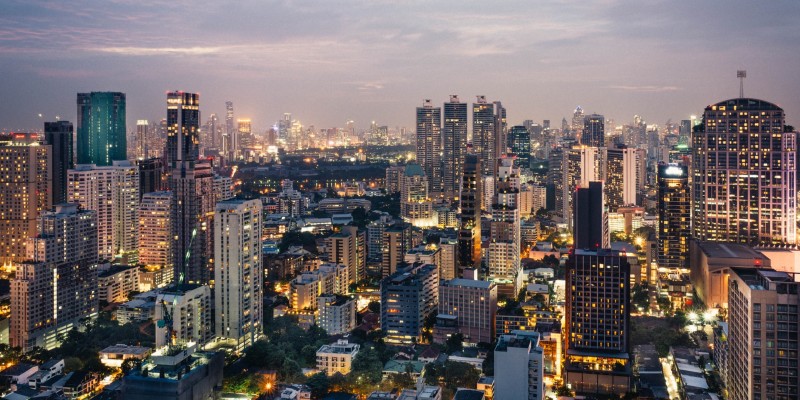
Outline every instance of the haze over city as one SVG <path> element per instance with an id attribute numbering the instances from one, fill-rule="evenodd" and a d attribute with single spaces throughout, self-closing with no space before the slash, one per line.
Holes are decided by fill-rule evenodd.
<path id="1" fill-rule="evenodd" d="M 470 102 L 479 94 L 504 102 L 512 125 L 526 119 L 559 121 L 579 105 L 622 124 L 640 114 L 647 122 L 661 124 L 699 114 L 710 102 L 738 96 L 737 69 L 746 69 L 745 96 L 770 100 L 787 110 L 787 124 L 798 124 L 800 81 L 797 77 L 800 1 L 673 2 L 669 1 L 527 2 L 434 2 L 342 1 L 308 2 L 266 1 L 215 2 L 169 1 L 83 1 L 70 3 L 14 0 L 0 3 L 0 92 L 5 97 L 0 112 L 0 130 L 41 130 L 43 120 L 76 119 L 75 93 L 91 91 L 119 91 L 127 93 L 129 129 L 137 119 L 164 118 L 164 92 L 177 89 L 201 93 L 203 115 L 224 113 L 224 101 L 234 101 L 238 116 L 252 118 L 255 131 L 262 132 L 289 111 L 306 126 L 326 127 L 341 126 L 351 118 L 361 130 L 373 120 L 389 126 L 414 127 L 414 109 L 427 97 L 440 104 L 452 93 Z"/>

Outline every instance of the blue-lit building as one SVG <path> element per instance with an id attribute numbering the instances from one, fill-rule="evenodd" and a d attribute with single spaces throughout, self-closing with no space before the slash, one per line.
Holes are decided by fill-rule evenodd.
<path id="1" fill-rule="evenodd" d="M 507 144 L 513 154 L 516 155 L 515 165 L 524 168 L 530 168 L 531 158 L 531 148 L 530 131 L 524 126 L 518 125 L 510 128 L 507 139 L 508 143 Z"/>
<path id="2" fill-rule="evenodd" d="M 93 92 L 89 93 L 78 93 L 77 98 L 77 164 L 94 164 L 98 166 L 111 166 L 113 160 L 127 160 L 126 117 L 126 97 L 124 93 L 116 92 Z"/>

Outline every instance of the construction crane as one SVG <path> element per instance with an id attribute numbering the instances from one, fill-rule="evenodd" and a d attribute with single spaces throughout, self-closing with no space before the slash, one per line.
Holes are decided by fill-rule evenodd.
<path id="1" fill-rule="evenodd" d="M 170 312 L 166 300 L 162 299 L 161 304 L 163 316 L 157 322 L 157 327 L 159 328 L 166 329 L 165 336 L 165 343 L 171 351 L 177 344 L 177 339 L 175 331 L 173 328 L 173 316 Z M 185 275 L 191 255 L 191 249 L 198 229 L 193 229 L 185 257 L 182 270 L 179 275 L 176 285 L 176 289 L 179 290 L 184 283 Z M 178 301 L 175 298 L 173 302 Z"/>

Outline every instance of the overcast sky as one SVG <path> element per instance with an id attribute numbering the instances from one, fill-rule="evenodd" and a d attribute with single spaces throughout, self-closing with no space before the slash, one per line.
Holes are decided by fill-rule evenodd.
<path id="1" fill-rule="evenodd" d="M 165 91 L 175 89 L 200 93 L 203 120 L 211 113 L 224 114 L 224 101 L 233 100 L 237 117 L 251 117 L 255 128 L 263 130 L 289 111 L 305 125 L 320 127 L 342 126 L 350 118 L 362 129 L 372 120 L 391 126 L 414 126 L 414 110 L 426 97 L 442 104 L 452 93 L 471 103 L 479 93 L 505 104 L 511 125 L 526 119 L 551 119 L 556 126 L 578 105 L 619 122 L 629 122 L 636 113 L 652 124 L 683 119 L 701 112 L 707 104 L 738 96 L 737 69 L 746 69 L 745 95 L 775 102 L 786 110 L 788 123 L 800 124 L 800 1 L 530 1 L 334 1 L 269 1 L 127 0 L 69 1 L 1 0 L 0 5 L 0 130 L 41 129 L 43 119 L 76 119 L 76 92 L 117 91 L 126 92 L 129 129 L 137 119 L 165 118 Z"/>

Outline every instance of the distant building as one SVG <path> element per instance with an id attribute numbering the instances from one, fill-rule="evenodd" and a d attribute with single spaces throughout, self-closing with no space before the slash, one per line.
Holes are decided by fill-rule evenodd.
<path id="1" fill-rule="evenodd" d="M 608 229 L 608 216 L 604 205 L 603 182 L 589 182 L 588 187 L 578 187 L 575 192 L 574 217 L 574 248 L 579 249 L 586 249 L 593 250 L 606 248 L 610 248 L 610 237 Z"/>
<path id="2" fill-rule="evenodd" d="M 435 265 L 423 264 L 402 269 L 383 279 L 381 283 L 381 329 L 387 334 L 386 341 L 390 343 L 410 344 L 421 336 L 424 319 L 436 310 L 438 303 L 438 271 Z"/>
<path id="3" fill-rule="evenodd" d="M 668 293 L 674 305 L 679 309 L 685 306 L 692 296 L 693 291 L 689 278 L 689 244 L 691 237 L 690 221 L 691 217 L 691 204 L 688 167 L 674 164 L 663 164 L 658 166 L 657 180 L 658 192 L 658 217 L 657 241 L 659 279 L 663 285 L 668 286 Z"/>
<path id="4" fill-rule="evenodd" d="M 77 93 L 77 164 L 94 164 L 98 166 L 111 166 L 112 161 L 127 160 L 126 95 L 119 92 L 91 92 L 91 93 Z"/>
<path id="5" fill-rule="evenodd" d="M 51 146 L 52 160 L 52 204 L 64 203 L 68 201 L 67 194 L 67 170 L 74 168 L 73 139 L 73 125 L 68 121 L 57 121 L 55 122 L 45 122 L 44 131 L 45 143 Z"/>
<path id="6" fill-rule="evenodd" d="M 539 344 L 539 334 L 535 332 L 521 331 L 515 331 L 510 334 L 500 336 L 495 349 L 494 358 L 494 379 L 493 398 L 497 400 L 514 400 L 522 398 L 533 400 L 542 400 L 546 389 L 544 381 L 543 352 Z"/>
<path id="7" fill-rule="evenodd" d="M 442 128 L 442 160 L 443 190 L 445 198 L 449 201 L 459 198 L 461 177 L 463 173 L 464 156 L 467 148 L 468 115 L 467 104 L 460 102 L 457 95 L 451 95 L 449 102 L 443 103 L 444 113 Z"/>
<path id="8" fill-rule="evenodd" d="M 347 340 L 339 340 L 338 342 L 328 345 L 324 345 L 317 350 L 316 355 L 316 365 L 318 370 L 324 372 L 328 375 L 332 375 L 339 373 L 346 375 L 351 371 L 352 362 L 361 348 L 358 344 L 348 343 Z"/>
<path id="9" fill-rule="evenodd" d="M 437 324 L 434 329 L 434 341 L 444 343 L 451 334 L 460 333 L 464 336 L 464 341 L 468 343 L 491 343 L 494 339 L 495 318 L 497 310 L 497 286 L 492 282 L 457 278 L 442 283 L 439 287 L 439 304 L 437 321 L 441 316 L 442 324 Z M 454 322 L 454 326 L 445 324 Z"/>
<path id="10" fill-rule="evenodd" d="M 416 112 L 416 161 L 421 167 L 424 172 L 423 175 L 427 177 L 426 185 L 427 183 L 426 193 L 430 192 L 433 197 L 437 197 L 442 194 L 442 154 L 441 107 L 434 107 L 430 100 L 426 99 L 422 107 L 417 107 Z"/>

